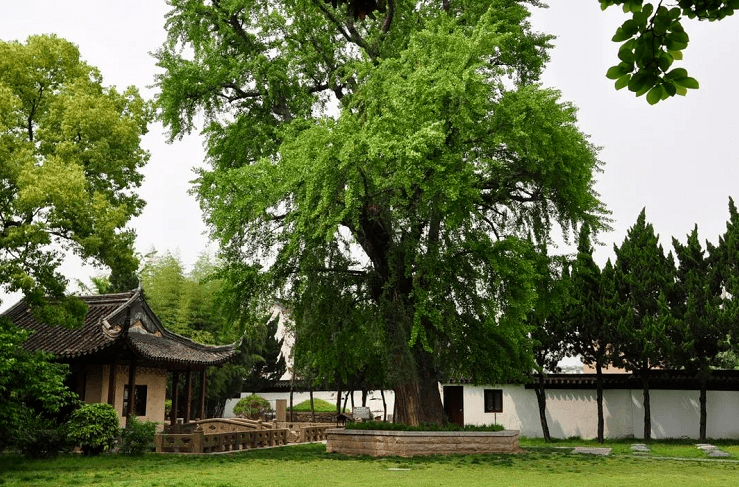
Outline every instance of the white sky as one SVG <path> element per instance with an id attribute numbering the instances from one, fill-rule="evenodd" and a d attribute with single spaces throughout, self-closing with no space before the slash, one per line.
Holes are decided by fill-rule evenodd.
<path id="1" fill-rule="evenodd" d="M 616 92 L 604 73 L 615 62 L 618 45 L 609 40 L 626 17 L 614 7 L 602 13 L 596 0 L 549 0 L 550 9 L 536 11 L 532 21 L 537 30 L 557 35 L 543 83 L 561 90 L 564 98 L 579 107 L 580 127 L 601 150 L 600 159 L 605 162 L 604 173 L 598 175 L 597 189 L 613 214 L 614 231 L 600 236 L 603 246 L 596 249 L 596 260 L 602 265 L 612 254 L 613 243 L 620 244 L 643 206 L 667 250 L 671 248 L 672 235 L 682 241 L 697 222 L 701 239 L 714 241 L 724 231 L 728 213 L 728 197 L 738 198 L 739 163 L 737 138 L 739 99 L 735 93 L 739 62 L 732 51 L 739 43 L 739 20 L 733 18 L 712 24 L 689 21 L 684 24 L 692 39 L 682 64 L 701 84 L 701 89 L 651 106 L 624 90 Z M 15 2 L 4 1 L 0 18 L 0 39 L 24 41 L 29 34 L 54 33 L 78 45 L 84 60 L 100 69 L 106 85 L 137 85 L 144 95 L 151 98 L 155 63 L 150 54 L 165 40 L 164 15 L 169 9 L 163 0 L 26 0 Z M 152 153 L 149 164 L 144 168 L 145 180 L 140 192 L 147 205 L 142 215 L 130 224 L 138 232 L 137 251 L 144 253 L 151 249 L 177 252 L 188 269 L 209 244 L 196 200 L 187 193 L 193 174 L 190 169 L 203 163 L 202 141 L 196 135 L 167 145 L 162 127 L 155 123 L 143 141 L 144 147 Z M 64 269 L 69 278 L 85 280 L 101 271 L 82 269 L 72 261 Z M 14 303 L 16 297 L 0 294 L 2 309 Z"/>

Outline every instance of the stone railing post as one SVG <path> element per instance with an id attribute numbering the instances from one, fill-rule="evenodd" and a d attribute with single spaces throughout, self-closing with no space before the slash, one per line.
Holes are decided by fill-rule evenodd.
<path id="1" fill-rule="evenodd" d="M 163 434 L 161 433 L 157 433 L 159 434 L 156 434 L 154 439 L 155 447 L 155 451 L 159 453 L 162 452 L 163 438 Z"/>
<path id="2" fill-rule="evenodd" d="M 198 427 L 192 432 L 191 436 L 192 440 L 191 442 L 193 450 L 192 453 L 203 453 L 204 432 L 202 428 L 198 424 Z"/>

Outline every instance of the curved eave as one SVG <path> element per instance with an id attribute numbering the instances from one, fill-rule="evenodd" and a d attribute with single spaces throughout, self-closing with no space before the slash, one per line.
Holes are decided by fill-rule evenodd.
<path id="1" fill-rule="evenodd" d="M 236 353 L 235 345 L 215 346 L 209 346 L 196 343 L 172 333 L 168 333 L 161 336 L 154 335 L 131 329 L 128 334 L 126 340 L 129 345 L 140 357 L 153 362 L 174 364 L 184 366 L 204 367 L 222 365 L 234 357 Z"/>

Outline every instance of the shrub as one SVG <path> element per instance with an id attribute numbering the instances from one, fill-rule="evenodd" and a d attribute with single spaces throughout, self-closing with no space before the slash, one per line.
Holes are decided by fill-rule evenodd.
<path id="1" fill-rule="evenodd" d="M 328 402 L 324 400 L 318 398 L 314 398 L 314 412 L 336 412 L 336 405 Z M 310 404 L 310 400 L 306 400 L 298 404 L 293 407 L 293 411 L 298 412 L 311 412 Z"/>
<path id="2" fill-rule="evenodd" d="M 16 446 L 20 451 L 24 455 L 31 458 L 52 458 L 57 456 L 60 452 L 70 450 L 70 444 L 66 427 L 51 419 L 47 419 L 37 415 L 30 414 L 22 420 L 16 432 L 14 440 Z"/>
<path id="3" fill-rule="evenodd" d="M 73 412 L 68 423 L 70 440 L 76 445 L 80 446 L 85 455 L 96 455 L 111 447 L 114 441 L 120 434 L 119 417 L 113 406 L 103 403 L 94 404 L 85 404 Z"/>
<path id="4" fill-rule="evenodd" d="M 250 419 L 260 419 L 265 413 L 271 409 L 270 404 L 267 400 L 255 394 L 253 394 L 238 401 L 233 410 L 236 415 L 241 416 L 245 416 Z"/>
<path id="5" fill-rule="evenodd" d="M 121 437 L 121 445 L 120 452 L 132 455 L 140 455 L 148 451 L 154 450 L 154 441 L 156 433 L 156 423 L 148 421 L 144 422 L 139 421 L 135 415 L 131 415 L 128 420 L 128 425 L 122 430 Z"/>

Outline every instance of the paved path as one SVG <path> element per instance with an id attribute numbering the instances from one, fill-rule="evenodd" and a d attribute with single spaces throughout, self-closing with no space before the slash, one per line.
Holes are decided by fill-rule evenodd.
<path id="1" fill-rule="evenodd" d="M 606 456 L 610 455 L 612 448 L 597 448 L 575 447 L 572 452 L 582 454 L 589 454 L 602 456 Z"/>

